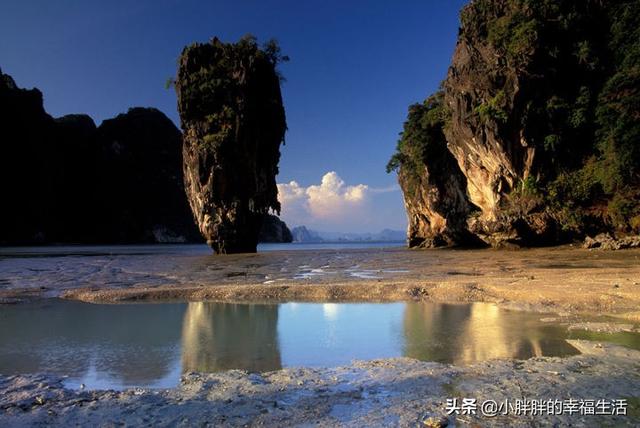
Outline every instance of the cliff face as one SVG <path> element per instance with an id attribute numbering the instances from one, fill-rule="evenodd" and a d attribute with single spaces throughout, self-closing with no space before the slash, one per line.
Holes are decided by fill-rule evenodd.
<path id="1" fill-rule="evenodd" d="M 409 219 L 409 246 L 433 246 L 479 243 L 497 246 L 551 244 L 601 231 L 631 232 L 640 226 L 640 206 L 637 202 L 639 193 L 638 104 L 638 57 L 640 34 L 633 21 L 640 17 L 638 2 L 489 0 L 474 0 L 463 9 L 457 47 L 441 91 L 422 104 L 411 107 L 401 140 L 388 168 L 398 171 Z"/>
<path id="2" fill-rule="evenodd" d="M 280 211 L 275 179 L 280 155 L 279 147 L 283 141 L 286 128 L 285 114 L 280 89 L 280 80 L 275 66 L 281 58 L 276 44 L 270 44 L 260 49 L 253 38 L 245 38 L 235 44 L 223 43 L 214 38 L 210 43 L 192 45 L 184 49 L 179 62 L 179 68 L 175 85 L 183 135 L 183 147 L 185 186 L 190 204 L 201 233 L 216 253 L 255 252 L 259 233 L 265 215 L 271 210 Z"/>
<path id="3" fill-rule="evenodd" d="M 464 223 L 466 217 L 474 208 L 469 202 L 466 192 L 466 180 L 448 149 L 443 130 L 445 111 L 442 104 L 442 93 L 438 93 L 420 105 L 414 105 L 410 109 L 401 143 L 406 151 L 392 160 L 392 169 L 402 165 L 399 171 L 399 181 L 404 194 L 404 202 L 408 217 L 408 243 L 410 247 L 431 247 L 451 245 L 458 243 L 473 243 L 473 238 L 466 230 Z"/>
<path id="4" fill-rule="evenodd" d="M 98 129 L 98 141 L 100 148 L 99 184 L 101 188 L 101 214 L 109 220 L 105 222 L 109 236 L 118 241 L 159 242 L 192 242 L 201 240 L 189 207 L 183 185 L 182 156 L 182 142 L 181 133 L 166 115 L 154 108 L 131 108 L 128 112 L 103 122 Z"/>
<path id="5" fill-rule="evenodd" d="M 43 208 L 50 200 L 48 195 L 50 183 L 46 178 L 47 159 L 52 152 L 44 142 L 47 136 L 54 133 L 54 124 L 52 118 L 44 112 L 41 92 L 36 89 L 28 90 L 18 88 L 11 77 L 0 72 L 0 147 L 2 151 L 0 158 L 0 179 L 2 206 L 0 210 L 0 242 L 13 242 L 21 237 L 26 237 L 33 242 L 41 239 L 42 226 L 46 221 L 46 213 Z"/>
<path id="6" fill-rule="evenodd" d="M 287 226 L 286 223 L 276 216 L 271 214 L 267 214 L 264 219 L 260 232 L 258 241 L 265 243 L 291 243 L 293 239 L 292 233 Z"/>
<path id="7" fill-rule="evenodd" d="M 323 240 L 316 232 L 308 230 L 305 226 L 298 226 L 291 229 L 292 237 L 292 242 L 305 243 L 322 242 Z"/>
<path id="8" fill-rule="evenodd" d="M 165 115 L 157 110 L 137 108 L 104 122 L 98 129 L 91 118 L 85 115 L 69 115 L 55 119 L 44 111 L 41 92 L 36 89 L 28 90 L 18 88 L 9 76 L 0 73 L 0 196 L 3 208 L 0 212 L 0 244 L 8 245 L 60 243 L 142 243 L 198 241 L 200 237 L 190 212 L 182 183 L 181 133 Z"/>

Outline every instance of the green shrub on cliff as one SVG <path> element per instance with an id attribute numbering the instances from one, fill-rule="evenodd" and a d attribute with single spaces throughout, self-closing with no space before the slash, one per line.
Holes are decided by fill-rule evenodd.
<path id="1" fill-rule="evenodd" d="M 185 48 L 182 54 L 182 58 L 197 58 L 190 52 L 207 50 L 208 54 L 200 53 L 207 56 L 207 63 L 196 67 L 194 63 L 191 68 L 198 71 L 179 76 L 179 110 L 186 113 L 190 120 L 199 121 L 206 124 L 203 134 L 203 149 L 209 149 L 218 146 L 231 137 L 237 114 L 236 108 L 237 100 L 243 97 L 243 91 L 248 87 L 259 89 L 259 82 L 246 80 L 262 74 L 254 69 L 267 66 L 275 67 L 279 62 L 288 61 L 288 57 L 282 55 L 277 41 L 271 39 L 260 47 L 255 37 L 247 34 L 236 43 L 222 43 L 216 39 L 209 44 L 193 44 Z"/>
<path id="2" fill-rule="evenodd" d="M 504 110 L 505 96 L 505 92 L 501 89 L 494 97 L 476 107 L 474 111 L 480 118 L 483 123 L 488 123 L 490 120 L 501 123 L 506 123 L 508 119 L 508 113 Z"/>
<path id="3" fill-rule="evenodd" d="M 407 120 L 404 124 L 404 129 L 398 142 L 396 152 L 391 158 L 386 167 L 387 173 L 394 171 L 398 172 L 402 169 L 403 176 L 407 179 L 407 189 L 411 194 L 420 184 L 426 158 L 431 157 L 437 157 L 446 143 L 443 131 L 448 115 L 446 108 L 443 102 L 443 93 L 440 91 L 428 98 L 421 104 L 415 104 L 410 106 Z"/>

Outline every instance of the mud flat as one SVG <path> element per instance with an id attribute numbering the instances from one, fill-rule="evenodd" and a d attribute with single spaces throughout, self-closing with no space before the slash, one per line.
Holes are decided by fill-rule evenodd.
<path id="1" fill-rule="evenodd" d="M 632 321 L 640 321 L 640 250 L 606 251 L 562 247 L 509 251 L 483 250 L 440 250 L 414 251 L 398 248 L 296 251 L 279 251 L 221 257 L 212 257 L 204 247 L 168 246 L 159 250 L 146 247 L 114 248 L 62 249 L 44 254 L 23 249 L 19 251 L 0 250 L 0 299 L 5 302 L 14 302 L 32 297 L 62 297 L 93 302 L 113 302 L 133 300 L 297 301 L 380 301 L 425 300 L 448 302 L 494 302 L 508 307 L 539 311 L 602 314 L 614 314 Z"/>

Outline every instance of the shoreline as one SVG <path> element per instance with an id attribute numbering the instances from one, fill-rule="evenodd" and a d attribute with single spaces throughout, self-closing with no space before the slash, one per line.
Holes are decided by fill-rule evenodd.
<path id="1" fill-rule="evenodd" d="M 541 312 L 600 315 L 610 315 L 634 322 L 640 321 L 640 248 L 617 251 L 587 250 L 564 246 L 540 249 L 514 250 L 414 250 L 391 248 L 279 251 L 230 256 L 134 254 L 63 257 L 4 257 L 0 262 L 9 267 L 14 259 L 18 265 L 8 278 L 0 278 L 0 303 L 16 303 L 37 298 L 57 297 L 95 303 L 186 301 L 253 302 L 371 302 L 426 301 L 449 303 L 488 302 L 507 308 Z"/>
<path id="2" fill-rule="evenodd" d="M 400 358 L 358 361 L 346 366 L 330 368 L 289 368 L 259 374 L 236 370 L 214 373 L 184 373 L 177 388 L 165 389 L 134 388 L 121 391 L 105 390 L 72 390 L 64 387 L 62 379 L 41 374 L 0 377 L 0 424 L 10 426 L 14 424 L 68 426 L 79 424 L 112 425 L 124 420 L 129 424 L 157 426 L 226 425 L 234 426 L 259 425 L 296 426 L 312 423 L 334 426 L 475 426 L 528 426 L 532 424 L 586 426 L 608 423 L 618 426 L 636 426 L 640 421 L 640 398 L 637 393 L 640 382 L 640 352 L 615 345 L 573 340 L 569 343 L 580 350 L 581 354 L 565 358 L 541 357 L 524 360 L 492 360 L 465 366 L 458 366 Z M 483 416 L 479 407 L 476 414 L 446 414 L 446 400 L 469 398 L 482 402 L 525 399 L 534 400 L 625 399 L 625 415 L 602 416 L 574 414 L 544 415 L 498 415 L 493 417 Z"/>

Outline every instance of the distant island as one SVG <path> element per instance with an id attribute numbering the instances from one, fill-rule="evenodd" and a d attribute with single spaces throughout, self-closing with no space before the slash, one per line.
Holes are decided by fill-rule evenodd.
<path id="1" fill-rule="evenodd" d="M 310 230 L 305 226 L 293 227 L 291 231 L 294 243 L 316 243 L 325 242 L 329 243 L 342 242 L 406 242 L 406 232 L 397 230 L 385 229 L 377 233 L 360 233 L 338 232 L 321 232 Z"/>
<path id="2" fill-rule="evenodd" d="M 292 231 L 288 227 L 285 222 L 281 220 L 278 216 L 269 213 L 265 218 L 262 224 L 258 239 L 259 243 L 289 243 L 293 241 Z"/>

